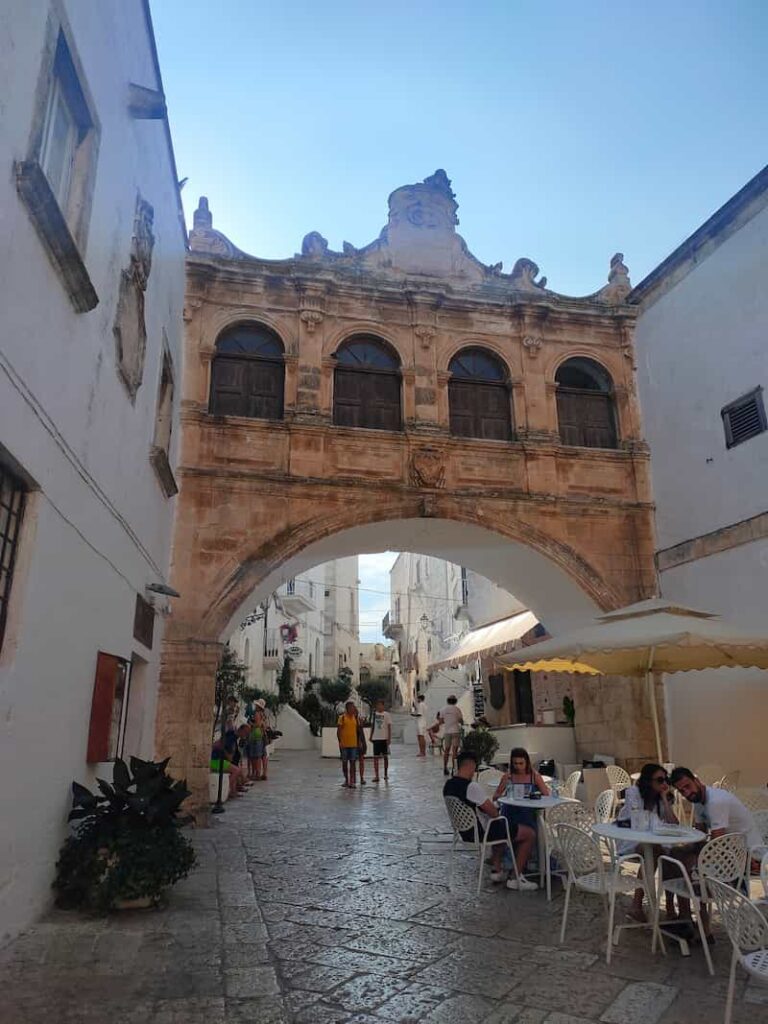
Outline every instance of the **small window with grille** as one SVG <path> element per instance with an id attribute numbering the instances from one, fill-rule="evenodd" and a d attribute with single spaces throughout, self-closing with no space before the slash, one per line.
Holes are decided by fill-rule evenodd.
<path id="1" fill-rule="evenodd" d="M 0 463 L 0 649 L 2 646 L 18 546 L 21 522 L 24 507 L 25 489 L 21 481 Z"/>
<path id="2" fill-rule="evenodd" d="M 768 424 L 763 397 L 763 388 L 759 386 L 751 391 L 725 406 L 721 411 L 724 425 L 727 448 L 731 448 L 748 440 L 768 430 Z"/>

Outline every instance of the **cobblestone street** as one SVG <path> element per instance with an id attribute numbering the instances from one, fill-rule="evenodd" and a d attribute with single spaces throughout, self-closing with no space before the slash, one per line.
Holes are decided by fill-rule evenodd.
<path id="1" fill-rule="evenodd" d="M 192 876 L 174 889 L 163 912 L 126 912 L 98 921 L 56 911 L 3 951 L 0 966 L 4 1020 L 22 1024 L 219 1024 L 303 1022 L 361 1024 L 403 1021 L 538 1024 L 718 1024 L 722 1021 L 730 950 L 722 930 L 713 951 L 717 977 L 709 979 L 700 949 L 685 961 L 671 948 L 667 957 L 651 955 L 648 934 L 626 933 L 610 967 L 604 963 L 605 926 L 600 901 L 577 896 L 565 945 L 557 945 L 562 899 L 547 903 L 543 893 L 519 894 L 488 886 L 480 898 L 474 897 L 475 861 L 460 856 L 452 895 L 447 889 L 448 849 L 426 841 L 446 826 L 440 793 L 443 778 L 437 757 L 418 761 L 412 748 L 395 747 L 389 786 L 369 784 L 353 792 L 342 789 L 338 765 L 312 754 L 282 753 L 272 766 L 270 782 L 255 786 L 208 829 L 194 834 L 200 864 Z M 733 1024 L 768 1020 L 767 990 L 749 990 L 739 978 Z"/>

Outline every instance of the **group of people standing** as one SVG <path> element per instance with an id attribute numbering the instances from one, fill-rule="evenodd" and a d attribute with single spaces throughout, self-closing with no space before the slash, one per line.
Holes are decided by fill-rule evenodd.
<path id="1" fill-rule="evenodd" d="M 236 701 L 230 700 L 227 704 L 224 735 L 214 739 L 211 753 L 210 770 L 215 773 L 221 772 L 229 776 L 229 794 L 234 797 L 242 796 L 253 782 L 268 780 L 268 744 L 277 734 L 269 725 L 265 699 L 257 699 L 241 713 Z"/>
<path id="2" fill-rule="evenodd" d="M 356 788 L 358 768 L 361 786 L 366 784 L 365 775 L 365 759 L 368 754 L 368 739 L 372 747 L 374 774 L 372 782 L 378 784 L 381 780 L 379 765 L 383 760 L 383 778 L 387 783 L 389 775 L 389 757 L 392 734 L 392 716 L 386 711 L 383 699 L 378 699 L 375 704 L 368 726 L 361 720 L 357 705 L 351 700 L 346 702 L 344 713 L 339 716 L 337 722 L 337 735 L 344 779 L 343 788 Z M 371 731 L 366 739 L 366 727 Z"/>

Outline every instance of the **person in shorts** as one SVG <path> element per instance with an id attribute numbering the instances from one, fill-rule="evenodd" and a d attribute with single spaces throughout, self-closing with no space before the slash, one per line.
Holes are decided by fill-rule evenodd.
<path id="1" fill-rule="evenodd" d="M 425 698 L 423 694 L 419 694 L 416 699 L 413 706 L 412 715 L 416 718 L 418 751 L 418 757 L 426 757 L 426 740 L 428 729 L 427 709 L 425 703 Z"/>
<path id="2" fill-rule="evenodd" d="M 392 721 L 390 714 L 385 710 L 384 700 L 379 698 L 376 702 L 372 718 L 370 737 L 373 749 L 374 776 L 372 781 L 377 784 L 380 780 L 379 765 L 379 757 L 383 758 L 384 774 L 384 780 L 388 781 L 389 748 L 391 743 Z"/>
<path id="3" fill-rule="evenodd" d="M 452 773 L 448 768 L 448 761 L 451 757 L 453 770 L 459 749 L 464 721 L 456 696 L 449 696 L 445 707 L 438 713 L 437 720 L 443 727 L 443 747 L 444 775 L 448 776 Z"/>
<path id="4" fill-rule="evenodd" d="M 346 701 L 345 712 L 337 718 L 337 734 L 344 778 L 343 786 L 347 788 L 354 788 L 356 784 L 356 766 L 359 753 L 358 742 L 358 720 L 357 709 L 353 701 Z"/>

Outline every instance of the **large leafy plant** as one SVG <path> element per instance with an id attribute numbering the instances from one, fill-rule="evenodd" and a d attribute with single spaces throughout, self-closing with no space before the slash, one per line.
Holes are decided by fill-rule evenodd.
<path id="1" fill-rule="evenodd" d="M 185 781 L 174 780 L 166 771 L 169 759 L 156 763 L 130 757 L 130 768 L 119 758 L 114 763 L 113 784 L 97 779 L 99 792 L 95 793 L 76 782 L 72 783 L 73 805 L 68 821 L 79 822 L 62 847 L 54 883 L 58 905 L 66 907 L 82 907 L 105 913 L 122 900 L 148 899 L 157 904 L 164 889 L 187 875 L 195 863 L 194 849 L 179 829 L 192 818 L 180 814 L 181 805 L 190 794 Z"/>
<path id="2" fill-rule="evenodd" d="M 462 750 L 472 752 L 477 758 L 478 764 L 491 764 L 494 757 L 498 750 L 499 744 L 495 736 L 486 728 L 479 726 L 470 731 L 463 739 Z"/>

